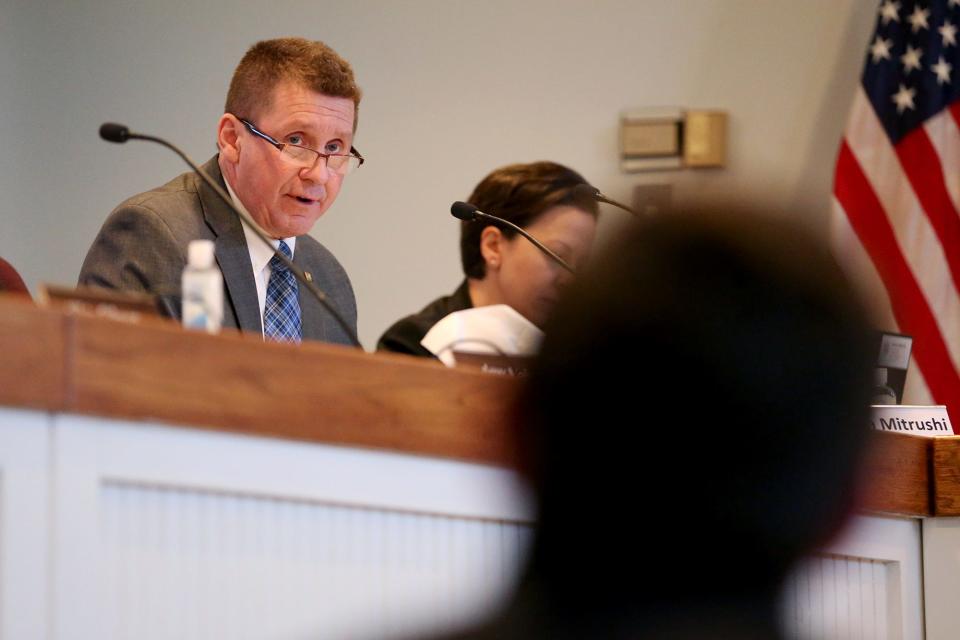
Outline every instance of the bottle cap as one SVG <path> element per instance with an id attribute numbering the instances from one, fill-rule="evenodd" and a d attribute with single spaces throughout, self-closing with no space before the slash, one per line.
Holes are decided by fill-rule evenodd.
<path id="1" fill-rule="evenodd" d="M 210 240 L 194 240 L 189 243 L 188 250 L 188 264 L 191 268 L 200 269 L 206 269 L 213 266 L 214 258 L 214 243 Z"/>

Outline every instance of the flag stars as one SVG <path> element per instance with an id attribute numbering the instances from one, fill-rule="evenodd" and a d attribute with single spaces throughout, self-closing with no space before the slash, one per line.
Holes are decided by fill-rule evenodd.
<path id="1" fill-rule="evenodd" d="M 956 37 L 957 35 L 957 26 L 954 25 L 947 20 L 938 30 L 942 38 L 944 47 L 953 46 L 957 45 Z"/>
<path id="2" fill-rule="evenodd" d="M 892 0 L 886 0 L 880 8 L 880 14 L 883 25 L 888 25 L 891 21 L 900 22 L 899 12 L 900 6 L 900 2 Z M 951 0 L 951 2 L 956 2 L 960 3 L 960 0 Z"/>
<path id="3" fill-rule="evenodd" d="M 901 83 L 898 92 L 892 96 L 892 101 L 896 104 L 898 114 L 902 114 L 907 109 L 915 109 L 914 99 L 916 94 L 916 89 L 908 88 Z"/>
<path id="4" fill-rule="evenodd" d="M 946 62 L 943 56 L 940 56 L 938 62 L 930 67 L 932 71 L 936 74 L 938 85 L 948 84 L 951 82 L 950 78 L 950 74 L 952 70 L 952 65 Z"/>
<path id="5" fill-rule="evenodd" d="M 928 21 L 930 14 L 929 10 L 917 6 L 908 18 L 908 22 L 910 23 L 912 32 L 917 33 L 922 29 L 929 29 L 929 25 Z"/>
<path id="6" fill-rule="evenodd" d="M 908 74 L 913 70 L 920 70 L 921 66 L 920 59 L 922 55 L 922 49 L 916 47 L 916 49 L 909 45 L 907 45 L 907 50 L 900 58 L 904 68 L 904 73 Z"/>
<path id="7" fill-rule="evenodd" d="M 870 53 L 873 58 L 873 62 L 876 63 L 883 59 L 890 60 L 890 49 L 893 44 L 891 40 L 885 39 L 878 34 L 870 49 Z"/>

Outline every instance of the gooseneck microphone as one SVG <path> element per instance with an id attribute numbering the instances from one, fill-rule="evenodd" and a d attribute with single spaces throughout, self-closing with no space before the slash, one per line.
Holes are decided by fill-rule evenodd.
<path id="1" fill-rule="evenodd" d="M 577 197 L 585 199 L 591 199 L 596 201 L 614 206 L 628 212 L 637 217 L 643 217 L 639 212 L 628 206 L 608 198 L 597 189 L 591 185 L 585 183 L 581 183 L 574 188 L 574 193 Z"/>
<path id="2" fill-rule="evenodd" d="M 505 225 L 511 228 L 528 240 L 541 251 L 570 273 L 574 273 L 574 269 L 565 261 L 522 228 L 511 222 L 502 218 L 482 212 L 474 204 L 458 201 L 451 206 L 451 212 L 454 217 L 465 221 L 469 221 L 481 219 L 491 220 Z"/>
<path id="3" fill-rule="evenodd" d="M 130 135 L 129 129 L 124 125 L 113 123 L 104 123 L 100 128 L 99 133 L 102 139 L 116 143 L 124 143 L 129 139 Z"/>
<path id="4" fill-rule="evenodd" d="M 158 143 L 179 155 L 239 218 L 245 222 L 255 234 L 291 272 L 296 278 L 333 317 L 344 331 L 355 347 L 362 348 L 357 336 L 338 311 L 329 301 L 327 295 L 308 279 L 303 272 L 273 246 L 270 240 L 250 217 L 238 208 L 227 193 L 183 152 L 177 147 L 164 139 L 148 135 L 131 132 L 125 125 L 113 123 L 104 123 L 98 132 L 103 140 L 116 143 L 123 143 L 131 139 L 145 140 Z"/>

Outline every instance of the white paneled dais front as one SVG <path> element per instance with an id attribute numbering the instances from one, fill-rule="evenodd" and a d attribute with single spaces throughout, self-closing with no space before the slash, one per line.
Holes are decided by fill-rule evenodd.
<path id="1" fill-rule="evenodd" d="M 470 623 L 500 604 L 513 587 L 531 538 L 532 500 L 512 472 L 498 467 L 422 456 L 3 407 L 0 411 L 0 639 L 56 640 L 194 638 L 268 639 L 417 637 Z M 960 585 L 960 518 L 856 516 L 844 537 L 799 567 L 783 596 L 783 617 L 792 637 L 822 640 L 946 640 L 958 637 L 960 608 L 953 604 Z"/>
<path id="2" fill-rule="evenodd" d="M 792 577 L 784 593 L 782 609 L 785 623 L 794 638 L 806 640 L 919 640 L 924 639 L 922 566 L 920 521 L 916 519 L 870 516 L 855 517 L 846 534 L 826 552 L 807 559 Z"/>
<path id="3" fill-rule="evenodd" d="M 107 483 L 101 492 L 101 534 L 108 636 L 123 638 L 209 638 L 224 635 L 232 638 L 307 637 L 321 630 L 332 637 L 390 637 L 430 625 L 453 625 L 472 616 L 508 591 L 515 575 L 518 551 L 525 543 L 527 528 L 517 524 L 243 496 Z"/>
<path id="4" fill-rule="evenodd" d="M 0 638 L 47 638 L 49 607 L 47 587 L 48 553 L 47 500 L 49 495 L 47 481 L 49 431 L 50 415 L 40 412 L 0 408 Z"/>
<path id="5" fill-rule="evenodd" d="M 845 639 L 866 638 L 881 640 L 901 636 L 893 633 L 889 616 L 891 602 L 887 587 L 897 583 L 898 569 L 894 563 L 839 556 L 822 556 L 810 560 L 796 577 L 786 595 L 785 604 L 790 614 L 787 620 L 799 638 Z"/>
<path id="6" fill-rule="evenodd" d="M 410 456 L 127 423 L 115 423 L 63 416 L 55 425 L 55 452 L 63 469 L 55 488 L 57 517 L 67 525 L 58 529 L 56 638 L 386 638 L 454 627 L 481 616 L 505 597 L 513 586 L 529 536 L 530 507 L 511 473 L 493 467 Z"/>

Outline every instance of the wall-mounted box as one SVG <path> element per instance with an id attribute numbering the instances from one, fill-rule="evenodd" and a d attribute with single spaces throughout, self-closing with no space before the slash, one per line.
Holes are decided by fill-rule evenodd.
<path id="1" fill-rule="evenodd" d="M 677 108 L 644 108 L 624 112 L 621 116 L 620 141 L 621 155 L 621 168 L 628 172 L 638 172 L 654 170 L 675 169 L 681 167 L 682 131 L 683 111 Z"/>
<path id="2" fill-rule="evenodd" d="M 686 110 L 666 106 L 665 108 L 645 108 L 626 111 L 621 114 L 620 140 L 621 168 L 627 172 L 637 172 L 694 167 L 724 167 L 726 152 L 726 123 L 727 117 L 725 112 L 705 110 Z"/>
<path id="3" fill-rule="evenodd" d="M 683 165 L 689 167 L 723 167 L 726 159 L 727 113 L 721 111 L 689 110 L 686 114 L 683 127 Z"/>

